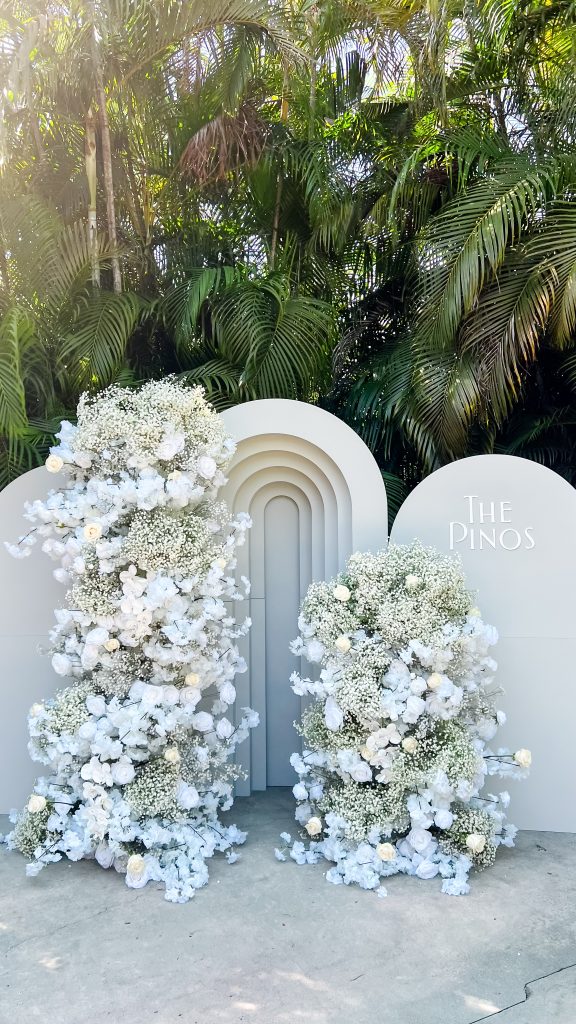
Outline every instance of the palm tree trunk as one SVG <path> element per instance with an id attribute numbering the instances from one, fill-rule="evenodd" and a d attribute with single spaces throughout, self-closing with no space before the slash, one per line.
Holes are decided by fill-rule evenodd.
<path id="1" fill-rule="evenodd" d="M 276 185 L 276 193 L 271 236 L 271 242 L 269 262 L 269 269 L 274 271 L 278 241 L 283 187 L 282 158 L 280 155 L 280 162 Z M 284 75 L 283 92 L 281 102 L 281 120 L 283 124 L 287 124 L 289 108 L 287 96 L 288 90 L 288 80 L 286 71 Z"/>
<path id="2" fill-rule="evenodd" d="M 277 176 L 275 205 L 273 217 L 269 266 L 269 270 L 274 270 L 279 232 L 279 227 L 281 208 L 282 192 L 283 188 L 282 167 L 280 163 L 280 168 Z"/>
<path id="3" fill-rule="evenodd" d="M 91 29 L 92 41 L 92 59 L 99 113 L 104 184 L 106 204 L 108 235 L 113 251 L 111 262 L 113 285 L 113 291 L 119 294 L 122 290 L 122 285 L 119 260 L 117 254 L 117 239 L 115 205 L 112 165 L 111 143 L 102 66 L 95 29 L 94 12 L 94 6 L 91 2 L 90 9 L 92 21 Z"/>
<path id="4" fill-rule="evenodd" d="M 314 138 L 316 133 L 315 128 L 317 101 L 317 69 L 316 60 L 313 58 L 310 70 L 309 114 L 308 131 L 308 137 L 311 142 Z"/>
<path id="5" fill-rule="evenodd" d="M 100 270 L 97 255 L 97 176 L 96 153 L 96 127 L 92 107 L 90 107 L 85 118 L 85 163 L 89 197 L 88 214 L 88 234 L 92 274 L 92 283 L 97 287 L 100 283 Z"/>

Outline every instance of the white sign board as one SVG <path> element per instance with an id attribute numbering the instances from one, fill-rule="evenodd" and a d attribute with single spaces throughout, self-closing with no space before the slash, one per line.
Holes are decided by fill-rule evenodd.
<path id="1" fill-rule="evenodd" d="M 476 591 L 484 620 L 495 625 L 501 638 L 494 654 L 499 664 L 497 679 L 506 693 L 500 702 L 509 720 L 500 733 L 502 745 L 531 748 L 534 760 L 529 781 L 508 786 L 512 795 L 511 818 L 520 828 L 576 832 L 576 716 L 575 712 L 576 610 L 573 594 L 576 578 L 576 490 L 557 474 L 535 463 L 511 456 L 488 455 L 469 458 L 451 464 L 430 475 L 412 492 L 398 513 L 391 535 L 392 543 L 408 543 L 414 539 L 461 557 L 471 589 Z"/>

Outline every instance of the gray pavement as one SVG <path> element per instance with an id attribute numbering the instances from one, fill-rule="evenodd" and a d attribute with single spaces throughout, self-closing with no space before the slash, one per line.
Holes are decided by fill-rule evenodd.
<path id="1" fill-rule="evenodd" d="M 30 880 L 24 876 L 24 859 L 0 850 L 0 1024 L 245 1024 L 467 1024 L 487 1020 L 499 1024 L 576 1024 L 576 835 L 528 832 L 520 834 L 516 850 L 502 850 L 495 866 L 474 878 L 471 894 L 461 899 L 441 895 L 438 880 L 426 882 L 400 877 L 389 880 L 386 900 L 354 888 L 330 886 L 323 878 L 324 865 L 306 866 L 277 862 L 272 854 L 281 830 L 293 830 L 291 794 L 275 790 L 237 801 L 231 818 L 251 832 L 240 861 L 229 867 L 222 857 L 211 862 L 211 882 L 188 905 L 169 905 L 157 889 L 128 890 L 115 872 L 106 872 L 89 862 L 56 864 Z"/>

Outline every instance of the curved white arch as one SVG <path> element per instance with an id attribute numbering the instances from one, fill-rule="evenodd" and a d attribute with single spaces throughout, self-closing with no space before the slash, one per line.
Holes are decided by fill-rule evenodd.
<path id="1" fill-rule="evenodd" d="M 242 456 L 242 443 L 251 438 L 258 438 L 261 445 L 274 443 L 265 435 L 282 435 L 293 440 L 295 444 L 306 442 L 325 455 L 344 480 L 352 500 L 351 543 L 352 550 L 376 550 L 387 546 L 387 526 L 388 518 L 386 492 L 381 473 L 371 452 L 358 435 L 347 425 L 330 413 L 311 405 L 290 400 L 268 399 L 238 405 L 222 413 L 225 424 L 238 443 L 238 449 L 231 471 Z"/>
<path id="2" fill-rule="evenodd" d="M 311 581 L 334 577 L 354 550 L 379 550 L 387 545 L 387 503 L 382 475 L 368 448 L 350 428 L 329 413 L 307 404 L 285 400 L 263 400 L 238 406 L 222 414 L 226 425 L 238 445 L 223 496 L 234 511 L 248 511 L 254 521 L 245 546 L 239 553 L 239 571 L 248 576 L 252 584 L 250 611 L 253 627 L 243 649 L 250 671 L 237 681 L 239 705 L 249 704 L 259 710 L 261 726 L 239 752 L 249 777 L 239 793 L 294 782 L 288 756 L 300 742 L 291 724 L 300 715 L 301 703 L 290 690 L 290 672 L 303 667 L 289 651 L 289 641 L 296 636 L 299 604 Z"/>

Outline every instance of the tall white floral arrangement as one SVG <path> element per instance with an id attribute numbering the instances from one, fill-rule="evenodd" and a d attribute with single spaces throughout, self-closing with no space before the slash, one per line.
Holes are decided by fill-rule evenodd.
<path id="1" fill-rule="evenodd" d="M 493 678 L 496 665 L 489 653 L 498 636 L 474 608 L 459 561 L 417 545 L 390 547 L 386 553 L 352 555 L 345 572 L 332 582 L 312 584 L 304 600 L 299 621 L 300 635 L 291 649 L 320 667 L 317 679 L 291 677 L 295 693 L 314 697 L 299 724 L 305 750 L 290 759 L 300 779 L 293 789 L 297 804 L 296 815 L 308 843 L 283 834 L 286 846 L 276 851 L 277 858 L 285 860 L 287 849 L 298 864 L 323 859 L 333 863 L 326 876 L 331 883 L 354 883 L 385 895 L 382 879 L 399 872 L 424 878 L 443 877 L 443 891 L 456 895 L 468 892 L 468 871 L 491 864 L 499 845 L 512 846 L 516 828 L 504 822 L 509 794 L 483 792 L 487 776 L 524 777 L 531 761 L 530 751 L 491 750 L 490 744 L 505 716 L 496 708 Z"/>
<path id="2" fill-rule="evenodd" d="M 239 514 L 234 520 L 216 497 L 235 446 L 199 388 L 187 388 L 170 379 L 146 384 L 139 390 L 112 389 L 80 401 L 76 426 L 64 421 L 46 469 L 67 474 L 64 486 L 26 508 L 33 528 L 11 552 L 24 555 L 39 537 L 44 551 L 61 564 L 54 575 L 68 586 L 67 607 L 58 610 L 51 638 L 53 668 L 71 681 L 52 699 L 32 706 L 29 718 L 31 756 L 48 767 L 6 841 L 29 858 L 28 874 L 35 874 L 50 861 L 94 857 L 102 867 L 114 866 L 135 889 L 154 879 L 165 884 L 167 900 L 183 902 L 208 880 L 206 860 L 221 849 L 231 862 L 238 856 L 232 847 L 246 838 L 235 826 L 222 826 L 217 815 L 232 805 L 233 784 L 238 772 L 230 757 L 258 718 L 248 707 L 234 725 L 235 675 L 247 668 L 234 641 L 249 630 L 249 620 L 238 626 L 226 605 L 247 595 L 247 579 L 239 592 L 234 577 L 236 547 L 243 542 L 250 517 Z"/>

